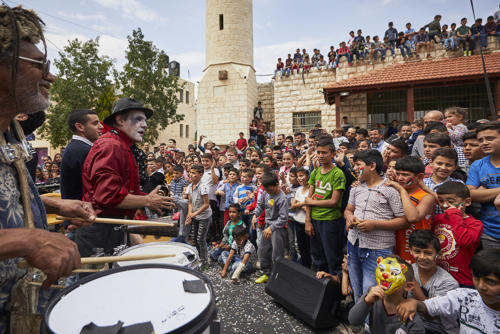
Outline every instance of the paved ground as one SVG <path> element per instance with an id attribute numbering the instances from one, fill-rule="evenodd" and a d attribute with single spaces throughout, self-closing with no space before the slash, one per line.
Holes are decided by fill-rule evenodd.
<path id="1" fill-rule="evenodd" d="M 352 329 L 348 329 L 341 323 L 335 328 L 323 331 L 315 331 L 310 327 L 296 318 L 290 313 L 278 304 L 274 302 L 272 298 L 265 293 L 263 284 L 255 284 L 254 281 L 257 276 L 256 272 L 245 279 L 244 277 L 238 284 L 232 284 L 231 280 L 227 277 L 223 279 L 220 276 L 221 267 L 217 263 L 212 263 L 209 269 L 203 272 L 212 282 L 216 294 L 218 310 L 222 325 L 221 333 L 228 334 L 241 334 L 262 333 L 266 334 L 295 333 L 336 333 L 349 334 L 354 333 Z"/>

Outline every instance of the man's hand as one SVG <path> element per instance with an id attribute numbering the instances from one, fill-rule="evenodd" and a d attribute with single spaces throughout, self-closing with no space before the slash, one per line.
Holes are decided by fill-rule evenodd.
<path id="1" fill-rule="evenodd" d="M 272 231 L 270 227 L 267 227 L 269 228 L 264 229 L 263 233 L 263 237 L 266 239 L 270 239 L 272 235 Z"/>
<path id="2" fill-rule="evenodd" d="M 38 229 L 30 229 L 31 233 L 27 240 L 29 240 L 27 249 L 23 256 L 30 265 L 41 270 L 47 275 L 47 279 L 43 283 L 42 287 L 46 289 L 58 279 L 58 278 L 71 275 L 72 270 L 80 266 L 80 256 L 77 245 L 62 234 Z"/>
<path id="3" fill-rule="evenodd" d="M 359 230 L 360 231 L 365 233 L 370 232 L 376 229 L 377 221 L 373 220 L 362 220 L 357 226 Z"/>
<path id="4" fill-rule="evenodd" d="M 146 205 L 148 208 L 157 212 L 161 212 L 162 208 L 163 209 L 171 208 L 174 205 L 170 198 L 158 194 L 159 189 L 160 191 L 161 186 L 157 186 L 156 188 L 147 195 L 146 194 L 147 200 L 147 205 Z"/>
<path id="5" fill-rule="evenodd" d="M 306 219 L 305 226 L 305 233 L 310 237 L 314 237 L 315 234 L 313 226 L 311 222 Z"/>
<path id="6" fill-rule="evenodd" d="M 92 203 L 75 200 L 61 199 L 59 207 L 59 214 L 66 217 L 72 218 L 71 223 L 68 227 L 69 230 L 73 230 L 79 227 L 91 225 L 96 219 L 96 214 L 91 204 Z"/>
<path id="7" fill-rule="evenodd" d="M 385 294 L 385 290 L 382 286 L 378 285 L 371 288 L 370 289 L 365 298 L 365 302 L 369 304 L 373 304 L 379 300 L 381 300 L 383 299 Z"/>
<path id="8" fill-rule="evenodd" d="M 407 323 L 408 319 L 413 321 L 415 313 L 417 312 L 418 301 L 414 299 L 410 298 L 402 301 L 396 308 L 397 315 L 400 321 L 405 324 Z"/>
<path id="9" fill-rule="evenodd" d="M 225 278 L 227 275 L 227 271 L 223 269 L 220 273 L 221 278 Z"/>

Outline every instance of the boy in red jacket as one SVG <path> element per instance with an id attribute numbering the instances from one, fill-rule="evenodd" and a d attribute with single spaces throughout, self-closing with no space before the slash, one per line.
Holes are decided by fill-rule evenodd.
<path id="1" fill-rule="evenodd" d="M 444 212 L 435 216 L 432 223 L 432 230 L 439 238 L 441 245 L 441 252 L 437 263 L 446 270 L 457 280 L 461 287 L 473 287 L 472 274 L 469 264 L 479 244 L 483 228 L 482 222 L 466 214 L 464 209 L 471 204 L 470 191 L 463 183 L 452 181 L 448 181 L 436 189 L 439 205 Z"/>

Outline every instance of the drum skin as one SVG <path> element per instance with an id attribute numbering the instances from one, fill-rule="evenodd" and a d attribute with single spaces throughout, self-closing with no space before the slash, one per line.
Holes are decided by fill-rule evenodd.
<path id="1" fill-rule="evenodd" d="M 116 324 L 118 320 L 123 321 L 125 327 L 137 323 L 151 321 L 155 329 L 155 333 L 183 333 L 187 334 L 208 333 L 218 333 L 217 312 L 214 292 L 211 282 L 201 273 L 179 266 L 155 264 L 143 264 L 117 268 L 91 275 L 79 281 L 74 285 L 62 291 L 51 300 L 44 316 L 44 333 L 62 333 L 67 334 L 80 333 L 82 327 L 93 321 L 100 326 L 108 326 Z M 182 286 L 182 279 L 193 280 L 202 280 L 208 292 L 200 294 L 185 292 Z M 111 278 L 116 285 L 108 286 L 105 291 L 88 294 L 86 290 L 97 286 L 105 281 L 111 282 Z M 173 276 L 172 280 L 165 280 L 165 277 L 159 277 L 156 287 L 147 282 L 147 275 L 157 273 L 161 276 Z M 116 300 L 106 300 L 112 293 L 130 302 L 126 305 Z M 145 278 L 127 282 L 122 282 L 125 277 L 131 274 Z M 140 299 L 151 300 L 151 305 L 146 304 L 146 310 Z M 57 331 L 57 328 L 70 327 L 76 325 L 71 330 Z M 177 295 L 173 298 L 165 298 L 161 293 Z M 127 314 L 136 317 L 133 321 L 126 320 Z M 129 287 L 125 291 L 119 287 L 120 283 Z M 154 314 L 160 314 L 160 318 L 150 319 Z M 192 298 L 199 302 L 190 304 Z M 96 318 L 101 320 L 92 319 L 92 312 Z M 173 289 L 182 289 L 173 293 Z M 82 297 L 88 301 L 82 303 Z M 70 302 L 77 302 L 73 306 Z M 66 323 L 61 326 L 61 321 Z M 179 298 L 179 294 L 185 297 Z M 62 303 L 66 306 L 61 308 Z"/>

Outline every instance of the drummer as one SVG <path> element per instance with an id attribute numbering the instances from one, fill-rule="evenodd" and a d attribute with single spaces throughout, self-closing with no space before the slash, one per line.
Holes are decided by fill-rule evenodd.
<path id="1" fill-rule="evenodd" d="M 109 126 L 110 130 L 99 138 L 93 145 L 85 161 L 82 172 L 83 194 L 83 199 L 92 203 L 98 216 L 112 218 L 132 218 L 136 210 L 145 207 L 155 211 L 171 207 L 171 203 L 167 197 L 158 194 L 159 186 L 147 194 L 140 192 L 139 170 L 131 148 L 134 144 L 141 142 L 147 128 L 147 119 L 152 116 L 153 111 L 132 98 L 120 98 L 113 107 L 111 115 L 104 119 L 104 123 Z M 76 239 L 80 253 L 84 256 L 92 256 L 97 248 L 103 249 L 105 253 L 112 253 L 114 248 L 125 243 L 125 234 L 117 225 L 95 224 L 77 230 Z"/>
<path id="2" fill-rule="evenodd" d="M 95 213 L 90 204 L 77 200 L 63 200 L 55 198 L 40 197 L 32 180 L 28 175 L 24 162 L 31 159 L 30 152 L 21 148 L 20 142 L 25 140 L 24 135 L 14 119 L 17 114 L 32 114 L 45 110 L 50 106 L 49 89 L 54 80 L 49 71 L 50 62 L 46 59 L 46 49 L 42 53 L 36 46 L 37 42 L 44 41 L 43 30 L 43 23 L 35 12 L 26 10 L 19 7 L 11 8 L 6 5 L 0 5 L 0 109 L 0 180 L 0 277 L 0 333 L 11 332 L 32 332 L 38 321 L 32 317 L 23 318 L 25 314 L 15 307 L 17 301 L 26 302 L 26 295 L 15 293 L 13 287 L 17 287 L 24 282 L 23 277 L 27 278 L 26 269 L 20 269 L 17 264 L 24 258 L 29 264 L 43 271 L 48 275 L 43 287 L 49 287 L 58 277 L 69 275 L 73 269 L 79 266 L 80 258 L 76 244 L 59 233 L 47 232 L 46 212 L 56 213 L 72 217 L 78 217 L 88 220 L 95 220 Z M 41 290 L 35 303 L 34 308 L 40 311 L 48 296 L 49 291 Z M 17 148 L 11 157 L 8 153 L 10 148 Z M 10 301 L 12 305 L 7 311 L 6 306 Z"/>

